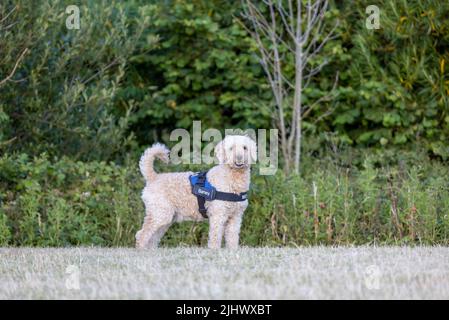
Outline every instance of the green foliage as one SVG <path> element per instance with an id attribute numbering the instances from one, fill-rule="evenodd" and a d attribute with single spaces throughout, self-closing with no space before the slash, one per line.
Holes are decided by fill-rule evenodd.
<path id="1" fill-rule="evenodd" d="M 367 156 L 362 169 L 350 168 L 347 156 L 342 152 L 333 157 L 315 161 L 302 177 L 286 177 L 279 171 L 275 176 L 253 176 L 249 208 L 245 215 L 241 235 L 242 245 L 261 246 L 325 244 L 333 245 L 346 244 L 449 244 L 449 190 L 446 179 L 449 168 L 422 157 L 419 165 L 413 165 L 415 156 L 407 157 L 398 165 L 385 165 L 385 157 Z M 119 246 L 134 246 L 134 234 L 140 227 L 143 220 L 144 209 L 140 197 L 143 182 L 135 165 L 119 166 L 102 162 L 75 162 L 67 158 L 50 160 L 46 155 L 31 159 L 24 155 L 0 157 L 0 195 L 2 203 L 0 214 L 0 245 L 53 246 L 84 245 Z M 191 223 L 174 224 L 163 239 L 163 244 L 167 246 L 190 245 L 203 245 L 207 243 L 208 223 Z"/>
<path id="2" fill-rule="evenodd" d="M 0 4 L 0 81 L 10 74 L 21 53 L 28 48 L 11 80 L 0 86 L 0 245 L 62 246 L 67 245 L 133 245 L 135 233 L 141 224 L 144 209 L 139 196 L 143 185 L 136 168 L 137 155 L 144 146 L 156 140 L 167 140 L 167 133 L 178 127 L 190 129 L 193 120 L 202 120 L 204 128 L 267 128 L 272 126 L 272 95 L 257 58 L 255 43 L 239 23 L 240 1 L 197 0 L 143 1 L 84 1 L 81 6 L 81 30 L 68 30 L 65 25 L 67 0 L 42 1 L 6 0 Z M 329 92 L 338 71 L 339 80 L 334 98 L 321 101 L 304 120 L 305 139 L 302 177 L 286 177 L 279 173 L 272 177 L 254 177 L 250 204 L 242 229 L 242 242 L 247 245 L 274 245 L 380 243 L 448 243 L 449 194 L 447 185 L 449 150 L 449 46 L 449 2 L 436 0 L 378 1 L 336 2 L 331 4 L 329 20 L 340 19 L 336 37 L 324 47 L 317 60 L 329 59 L 329 64 L 312 80 L 302 102 L 306 107 Z M 207 224 L 190 223 L 173 227 L 163 240 L 166 245 L 205 244 L 207 237 Z M 381 30 L 367 30 L 365 7 L 371 4 L 379 5 Z M 342 154 L 338 151 L 344 144 L 352 147 Z M 292 70 L 291 61 L 285 60 L 283 68 Z"/>
<path id="3" fill-rule="evenodd" d="M 256 50 L 253 41 L 238 21 L 240 2 L 209 1 L 199 0 L 197 1 L 166 1 L 158 3 L 155 18 L 150 21 L 150 28 L 161 38 L 156 50 L 136 56 L 132 60 L 132 65 L 127 76 L 128 84 L 121 93 L 124 100 L 134 100 L 137 110 L 133 115 L 134 129 L 141 142 L 147 142 L 163 132 L 179 127 L 189 129 L 193 120 L 202 120 L 205 126 L 219 128 L 228 127 L 268 127 L 270 123 L 271 113 L 269 108 L 271 93 L 263 72 L 255 54 Z"/>
<path id="4" fill-rule="evenodd" d="M 0 80 L 10 73 L 19 55 L 27 47 L 29 51 L 11 80 L 0 88 L 0 148 L 4 151 L 26 150 L 30 154 L 48 153 L 52 155 L 68 154 L 76 159 L 108 159 L 129 143 L 129 134 L 127 130 L 131 105 L 121 115 L 115 108 L 115 98 L 122 85 L 122 81 L 130 56 L 136 49 L 137 44 L 151 17 L 145 7 L 131 10 L 118 1 L 90 1 L 81 7 L 81 30 L 67 30 L 65 22 L 68 15 L 65 10 L 70 1 L 48 1 L 44 0 L 32 5 L 27 1 L 2 1 L 0 8 L 0 16 L 5 17 L 11 12 L 7 20 L 11 26 L 0 33 L 1 56 L 0 61 Z"/>
<path id="5" fill-rule="evenodd" d="M 122 167 L 102 162 L 77 162 L 66 158 L 49 160 L 46 155 L 30 160 L 26 155 L 11 156 L 0 157 L 0 197 L 2 204 L 0 214 L 0 244 L 39 246 L 94 245 L 115 246 L 133 243 L 134 235 L 142 220 L 143 208 L 139 195 L 141 190 L 140 177 L 136 176 L 136 167 Z"/>
<path id="6" fill-rule="evenodd" d="M 0 88 L 0 150 L 4 152 L 27 150 L 29 154 L 69 155 L 75 159 L 92 160 L 111 160 L 120 157 L 120 151 L 158 140 L 167 140 L 169 131 L 179 127 L 190 129 L 193 120 L 202 120 L 205 127 L 227 128 L 236 127 L 272 127 L 272 95 L 257 57 L 256 45 L 240 23 L 241 1 L 230 2 L 197 0 L 189 2 L 177 0 L 151 2 L 140 0 L 126 1 L 88 1 L 81 5 L 82 30 L 68 30 L 65 26 L 65 7 L 70 1 L 40 1 L 31 6 L 25 0 L 2 3 L 0 15 L 5 16 L 17 4 L 17 9 L 5 21 L 15 24 L 1 33 L 0 80 L 9 74 L 23 49 L 29 49 L 12 80 Z M 449 3 L 432 0 L 395 1 L 380 0 L 351 3 L 333 2 L 327 18 L 330 27 L 337 18 L 341 22 L 336 31 L 336 38 L 328 43 L 316 58 L 316 64 L 326 58 L 330 63 L 311 80 L 311 86 L 304 92 L 303 105 L 308 106 L 331 90 L 335 74 L 340 74 L 334 97 L 323 101 L 303 120 L 306 137 L 315 138 L 321 132 L 336 132 L 340 141 L 362 148 L 392 145 L 407 150 L 419 141 L 431 153 L 447 161 L 449 154 L 448 75 L 449 57 L 447 53 Z M 365 7 L 374 3 L 381 9 L 380 30 L 367 30 Z M 293 70 L 291 61 L 285 59 L 283 68 Z"/>
<path id="7" fill-rule="evenodd" d="M 338 109 L 332 121 L 333 128 L 347 141 L 358 146 L 367 146 L 394 145 L 400 147 L 409 147 L 421 141 L 429 152 L 444 159 L 449 158 L 449 132 L 448 128 L 449 94 L 448 46 L 449 34 L 449 3 L 444 1 L 425 0 L 399 1 L 360 1 L 341 6 L 340 11 L 345 14 L 345 31 L 341 35 L 342 45 L 351 57 L 351 63 L 342 76 Z M 374 4 L 380 8 L 380 30 L 370 30 L 365 27 L 365 7 Z"/>
<path id="8" fill-rule="evenodd" d="M 9 244 L 10 239 L 11 235 L 8 225 L 7 217 L 2 207 L 0 207 L 0 246 L 5 246 Z"/>

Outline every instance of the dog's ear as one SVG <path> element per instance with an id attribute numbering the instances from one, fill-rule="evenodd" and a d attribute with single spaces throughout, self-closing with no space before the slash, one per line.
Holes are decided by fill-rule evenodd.
<path id="1" fill-rule="evenodd" d="M 214 149 L 214 153 L 219 162 L 219 164 L 223 164 L 225 161 L 225 151 L 224 140 L 222 140 L 216 145 Z"/>
<path id="2" fill-rule="evenodd" d="M 248 141 L 250 154 L 251 162 L 252 163 L 256 163 L 257 161 L 257 145 L 255 141 L 249 137 L 247 137 Z"/>

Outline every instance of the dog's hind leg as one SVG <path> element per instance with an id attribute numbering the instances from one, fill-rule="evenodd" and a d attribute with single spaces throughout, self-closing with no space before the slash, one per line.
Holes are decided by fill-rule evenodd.
<path id="1" fill-rule="evenodd" d="M 141 230 L 138 231 L 136 235 L 136 248 L 156 248 L 158 245 L 161 239 L 172 223 L 173 218 L 173 214 L 172 210 L 164 209 L 165 210 L 158 211 L 156 215 L 149 213 L 146 216 Z"/>
<path id="2" fill-rule="evenodd" d="M 149 223 L 145 222 L 141 230 L 137 232 L 136 237 L 136 248 L 156 248 L 158 245 L 161 239 L 172 223 L 162 224 L 151 221 Z"/>
<path id="3" fill-rule="evenodd" d="M 172 224 L 173 223 L 168 223 L 170 224 L 163 225 L 159 227 L 150 240 L 149 248 L 150 247 L 156 247 L 159 245 L 160 241 L 169 228 Z"/>

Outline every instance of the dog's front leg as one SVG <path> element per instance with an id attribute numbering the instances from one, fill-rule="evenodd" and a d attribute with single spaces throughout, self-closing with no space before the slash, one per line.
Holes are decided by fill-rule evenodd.
<path id="1" fill-rule="evenodd" d="M 240 229 L 242 221 L 243 212 L 238 212 L 229 217 L 229 218 L 226 224 L 225 229 L 225 234 L 226 248 L 233 249 L 237 249 L 239 245 L 239 237 Z"/>
<path id="2" fill-rule="evenodd" d="M 221 248 L 222 240 L 224 232 L 225 224 L 228 217 L 225 212 L 217 211 L 211 213 L 209 217 L 209 232 L 208 247 L 211 249 L 217 249 Z"/>

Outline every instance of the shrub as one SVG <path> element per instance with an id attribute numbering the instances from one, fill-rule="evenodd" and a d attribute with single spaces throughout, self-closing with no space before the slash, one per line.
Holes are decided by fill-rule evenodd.
<path id="1" fill-rule="evenodd" d="M 0 245 L 132 245 L 143 216 L 143 208 L 139 196 L 143 186 L 132 156 L 152 140 L 167 140 L 167 132 L 176 127 L 190 128 L 192 120 L 201 119 L 207 127 L 271 127 L 270 91 L 256 57 L 254 43 L 237 21 L 241 2 L 205 1 L 161 1 L 150 4 L 143 0 L 85 1 L 81 6 L 81 30 L 66 30 L 65 9 L 72 1 L 62 0 L 33 2 L 5 0 L 0 6 L 0 80 L 9 75 L 24 48 L 29 49 L 11 80 L 0 86 Z M 332 2 L 330 17 L 339 17 L 341 22 L 336 39 L 328 43 L 317 59 L 329 58 L 331 62 L 311 82 L 310 90 L 304 93 L 304 105 L 328 92 L 338 70 L 340 77 L 336 98 L 319 104 L 304 122 L 305 138 L 302 177 L 287 177 L 280 173 L 271 177 L 254 177 L 250 205 L 242 228 L 242 243 L 249 245 L 274 245 L 380 243 L 447 243 L 449 230 L 448 209 L 447 160 L 449 156 L 448 72 L 449 3 L 431 0 L 393 1 L 375 1 L 381 9 L 381 30 L 367 30 L 365 24 L 367 0 L 354 3 Z M 205 244 L 207 237 L 207 224 L 190 223 L 173 227 L 163 240 L 165 244 Z M 330 107 L 334 111 L 326 117 L 318 117 Z M 342 144 L 353 148 L 340 152 Z"/>
<path id="2" fill-rule="evenodd" d="M 334 67 L 344 70 L 341 77 L 339 103 L 336 111 L 330 119 L 329 126 L 339 133 L 341 138 L 357 146 L 383 146 L 392 145 L 403 149 L 413 147 L 418 142 L 424 145 L 428 152 L 445 160 L 449 159 L 449 150 L 447 142 L 449 138 L 448 97 L 449 88 L 447 63 L 449 59 L 447 43 L 449 39 L 449 2 L 428 0 L 398 1 L 378 0 L 380 1 L 359 1 L 355 3 L 337 4 L 344 19 L 345 27 L 341 35 L 341 45 L 346 55 L 352 57 L 348 66 L 335 64 Z M 380 8 L 380 30 L 369 30 L 365 27 L 366 7 L 375 4 Z"/>
<path id="3" fill-rule="evenodd" d="M 51 155 L 68 155 L 75 159 L 94 160 L 113 158 L 114 154 L 129 144 L 130 137 L 127 131 L 131 104 L 122 107 L 122 113 L 115 109 L 115 99 L 130 59 L 134 53 L 138 53 L 139 41 L 147 27 L 151 12 L 144 6 L 135 10 L 117 1 L 87 1 L 81 6 L 81 30 L 67 30 L 65 8 L 74 2 L 64 0 L 50 1 L 46 0 L 31 4 L 27 0 L 12 1 L 8 0 L 0 5 L 0 17 L 5 17 L 10 13 L 7 19 L 11 26 L 0 33 L 0 44 L 2 52 L 0 59 L 0 79 L 11 72 L 20 53 L 26 48 L 30 51 L 21 62 L 13 78 L 0 88 L 0 150 L 6 152 L 22 150 L 35 155 L 45 152 Z M 150 41 L 146 49 L 154 43 Z"/>
<path id="4" fill-rule="evenodd" d="M 157 4 L 155 18 L 150 21 L 150 28 L 160 37 L 158 48 L 148 53 L 137 56 L 132 59 L 132 67 L 127 75 L 128 84 L 121 92 L 121 97 L 125 100 L 134 100 L 137 109 L 133 116 L 133 130 L 141 143 L 147 143 L 156 138 L 167 138 L 168 131 L 178 127 L 189 129 L 193 120 L 202 120 L 205 126 L 218 128 L 243 127 L 269 127 L 271 117 L 268 105 L 271 99 L 270 91 L 255 53 L 256 49 L 251 38 L 238 21 L 240 6 L 239 2 L 209 1 L 201 0 L 192 2 L 184 1 L 164 1 Z"/>
<path id="5" fill-rule="evenodd" d="M 3 209 L 3 207 L 0 207 L 0 246 L 4 246 L 8 245 L 10 241 L 11 235 L 8 225 L 8 220 L 6 215 Z"/>
<path id="6" fill-rule="evenodd" d="M 139 186 L 140 177 L 136 175 L 136 167 L 122 167 L 102 162 L 77 162 L 66 158 L 50 160 L 46 154 L 30 160 L 26 155 L 0 157 L 0 196 L 2 200 L 2 208 L 0 214 L 0 239 L 3 244 L 38 246 L 97 245 L 113 246 L 130 245 L 134 242 L 134 235 L 142 220 L 143 208 L 140 198 L 141 185 Z"/>
<path id="7" fill-rule="evenodd" d="M 258 61 L 254 42 L 239 22 L 240 2 L 207 1 L 201 0 L 190 2 L 173 0 L 151 3 L 140 0 L 125 1 L 87 1 L 80 6 L 82 30 L 67 30 L 65 26 L 65 6 L 72 4 L 69 0 L 41 1 L 30 6 L 26 0 L 6 0 L 0 8 L 0 16 L 4 17 L 16 6 L 6 23 L 14 23 L 1 33 L 0 80 L 9 74 L 22 51 L 27 47 L 30 51 L 21 62 L 12 80 L 0 87 L 0 152 L 17 151 L 35 155 L 45 152 L 52 156 L 66 155 L 83 160 L 116 160 L 124 149 L 133 150 L 156 140 L 168 140 L 167 132 L 179 127 L 190 129 L 193 120 L 202 120 L 205 127 L 227 128 L 236 127 L 272 127 L 272 97 L 263 72 Z M 320 53 L 316 60 L 328 59 L 329 63 L 320 74 L 311 79 L 310 90 L 305 90 L 303 104 L 307 105 L 330 91 L 336 72 L 340 75 L 335 98 L 323 101 L 303 120 L 306 139 L 316 141 L 315 150 L 326 144 L 319 132 L 335 132 L 339 140 L 359 148 L 393 146 L 399 149 L 412 149 L 418 142 L 429 153 L 447 162 L 448 156 L 448 57 L 447 52 L 449 3 L 430 0 L 414 0 L 406 3 L 380 0 L 373 3 L 364 0 L 356 3 L 332 2 L 328 19 L 339 19 L 341 23 L 336 30 L 336 39 L 330 41 Z M 377 4 L 381 10 L 379 31 L 365 28 L 366 8 L 370 4 Z M 291 69 L 290 61 L 284 61 L 286 69 Z"/>
<path id="8" fill-rule="evenodd" d="M 267 245 L 272 246 L 283 245 L 290 246 L 314 244 L 359 244 L 374 243 L 399 244 L 404 243 L 449 244 L 449 188 L 445 179 L 449 172 L 448 168 L 435 162 L 421 160 L 418 165 L 411 165 L 405 162 L 398 166 L 382 166 L 375 156 L 367 156 L 363 167 L 359 169 L 346 165 L 343 154 L 340 158 L 315 160 L 301 177 L 286 177 L 280 172 L 273 176 L 253 176 L 249 207 L 244 219 L 241 237 L 242 244 L 253 246 Z M 120 246 L 133 246 L 135 234 L 143 222 L 144 209 L 140 196 L 144 184 L 136 165 L 118 165 L 102 162 L 76 162 L 66 157 L 52 159 L 45 155 L 31 159 L 25 155 L 0 157 L 0 195 L 2 203 L 0 211 L 0 245 L 55 246 L 85 245 Z M 206 223 L 191 223 L 173 225 L 163 240 L 163 245 L 203 245 L 207 243 L 208 227 Z M 165 168 L 169 171 L 180 170 L 175 168 Z"/>

